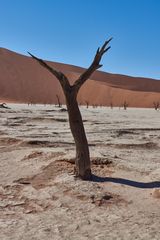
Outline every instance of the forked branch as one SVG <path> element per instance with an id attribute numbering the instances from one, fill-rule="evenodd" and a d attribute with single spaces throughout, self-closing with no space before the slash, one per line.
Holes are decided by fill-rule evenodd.
<path id="1" fill-rule="evenodd" d="M 44 67 L 56 77 L 59 81 L 63 89 L 70 87 L 69 81 L 67 77 L 61 72 L 56 70 L 50 66 L 44 61 L 43 60 L 38 58 L 29 52 L 27 53 L 34 59 L 39 62 L 39 64 L 43 66 Z"/>
<path id="2" fill-rule="evenodd" d="M 100 64 L 101 59 L 104 54 L 110 49 L 110 46 L 108 46 L 109 42 L 113 39 L 111 38 L 105 42 L 101 48 L 98 48 L 93 61 L 89 67 L 90 68 L 86 69 L 75 82 L 72 86 L 71 86 L 67 77 L 61 72 L 56 70 L 50 66 L 43 60 L 38 58 L 29 52 L 28 53 L 32 58 L 39 62 L 39 64 L 43 66 L 44 67 L 56 77 L 59 81 L 65 93 L 68 91 L 66 90 L 70 91 L 72 89 L 76 96 L 80 88 L 91 75 L 98 69 L 102 67 L 102 64 Z"/>
<path id="3" fill-rule="evenodd" d="M 104 54 L 110 49 L 110 46 L 108 46 L 109 42 L 113 39 L 111 38 L 105 42 L 102 47 L 97 49 L 97 51 L 93 61 L 89 67 L 85 72 L 81 74 L 77 81 L 76 80 L 74 84 L 73 85 L 73 86 L 76 90 L 77 94 L 80 88 L 84 83 L 93 73 L 95 71 L 103 66 L 104 65 L 100 64 L 101 59 Z"/>

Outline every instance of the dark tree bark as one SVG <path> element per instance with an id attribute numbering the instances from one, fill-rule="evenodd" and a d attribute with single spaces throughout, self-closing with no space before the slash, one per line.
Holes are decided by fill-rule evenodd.
<path id="1" fill-rule="evenodd" d="M 98 69 L 103 66 L 100 63 L 102 57 L 104 53 L 108 51 L 110 49 L 110 45 L 108 48 L 108 45 L 112 38 L 107 41 L 106 41 L 102 47 L 98 49 L 93 60 L 93 61 L 89 67 L 89 68 L 84 71 L 75 82 L 73 85 L 70 85 L 68 78 L 61 72 L 58 71 L 51 67 L 44 61 L 43 60 L 36 57 L 30 53 L 29 53 L 31 57 L 37 61 L 57 78 L 59 81 L 63 90 L 65 96 L 69 119 L 70 128 L 75 142 L 76 148 L 75 170 L 75 174 L 76 176 L 81 178 L 82 179 L 87 180 L 91 178 L 91 167 L 89 151 L 88 142 L 86 136 L 84 127 L 81 114 L 78 106 L 77 97 L 79 90 L 88 78 L 89 79 L 92 74 Z"/>

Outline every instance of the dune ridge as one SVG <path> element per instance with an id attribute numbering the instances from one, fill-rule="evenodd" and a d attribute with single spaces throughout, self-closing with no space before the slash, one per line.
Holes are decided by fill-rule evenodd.
<path id="1" fill-rule="evenodd" d="M 55 78 L 32 59 L 30 57 L 19 54 L 4 48 L 0 48 L 0 102 L 37 103 L 49 104 L 57 102 L 56 95 L 59 95 L 61 102 L 64 103 L 65 101 L 59 82 Z M 148 78 L 136 77 L 132 77 L 124 75 L 107 73 L 100 71 L 96 71 L 82 88 L 79 93 L 78 98 L 79 103 L 84 104 L 87 100 L 90 105 L 110 105 L 111 103 L 115 106 L 121 106 L 125 100 L 131 107 L 153 107 L 153 102 L 160 101 L 160 81 Z M 47 61 L 50 65 L 63 72 L 67 75 L 71 82 L 74 82 L 77 78 L 85 69 L 80 67 L 61 63 Z"/>

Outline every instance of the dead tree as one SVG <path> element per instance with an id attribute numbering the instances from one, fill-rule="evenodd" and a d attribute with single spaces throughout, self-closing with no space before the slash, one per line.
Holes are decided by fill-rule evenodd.
<path id="1" fill-rule="evenodd" d="M 158 110 L 160 106 L 160 103 L 158 102 L 153 102 L 153 103 L 155 110 Z"/>
<path id="2" fill-rule="evenodd" d="M 61 72 L 48 65 L 46 62 L 29 53 L 31 57 L 37 61 L 52 74 L 59 80 L 65 96 L 69 119 L 70 128 L 75 142 L 76 148 L 75 171 L 75 175 L 80 178 L 85 180 L 90 179 L 91 179 L 92 174 L 91 173 L 91 166 L 89 150 L 88 143 L 86 136 L 84 127 L 81 114 L 78 105 L 77 99 L 77 95 L 79 91 L 82 86 L 91 76 L 96 70 L 102 67 L 100 63 L 102 56 L 110 49 L 110 45 L 108 48 L 108 45 L 112 38 L 111 38 L 105 42 L 101 48 L 98 48 L 94 58 L 91 64 L 78 78 L 74 83 L 73 85 L 70 84 L 68 78 Z"/>
<path id="3" fill-rule="evenodd" d="M 124 110 L 127 110 L 128 104 L 126 101 L 124 101 L 123 106 Z"/>
<path id="4" fill-rule="evenodd" d="M 0 106 L 0 108 L 10 109 L 9 108 L 6 104 L 7 103 L 1 103 Z"/>
<path id="5" fill-rule="evenodd" d="M 62 106 L 61 101 L 60 103 L 60 99 L 58 95 L 56 95 L 57 100 L 58 104 L 58 107 L 61 108 Z"/>
<path id="6" fill-rule="evenodd" d="M 85 101 L 86 105 L 86 108 L 90 107 L 89 106 L 89 101 Z"/>

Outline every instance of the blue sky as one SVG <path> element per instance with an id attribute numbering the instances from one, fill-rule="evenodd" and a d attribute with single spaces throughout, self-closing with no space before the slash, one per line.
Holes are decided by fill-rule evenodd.
<path id="1" fill-rule="evenodd" d="M 111 43 L 111 48 L 102 60 L 103 66 L 101 70 L 109 72 L 160 79 L 160 0 L 0 0 L 0 46 L 27 55 L 27 50 L 44 59 L 86 67 L 90 64 L 97 48 L 108 38 L 112 36 L 114 38 Z"/>

